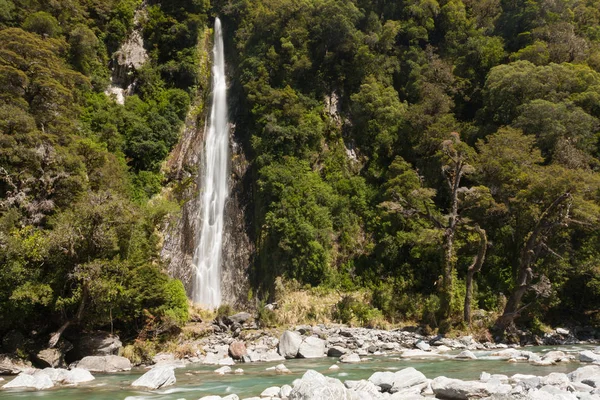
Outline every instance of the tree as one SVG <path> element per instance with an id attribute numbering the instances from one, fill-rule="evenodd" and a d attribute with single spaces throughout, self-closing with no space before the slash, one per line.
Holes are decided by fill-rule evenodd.
<path id="1" fill-rule="evenodd" d="M 443 243 L 444 259 L 441 304 L 440 314 L 445 320 L 450 316 L 454 291 L 453 275 L 456 263 L 455 246 L 455 237 L 456 231 L 460 222 L 459 209 L 459 193 L 462 188 L 461 181 L 464 176 L 472 174 L 474 171 L 472 164 L 475 154 L 474 150 L 465 143 L 461 141 L 458 133 L 452 132 L 449 139 L 442 142 L 439 156 L 442 162 L 442 172 L 446 180 L 448 186 L 450 201 L 449 209 L 445 219 L 446 223 L 437 222 L 438 226 L 444 230 Z"/>
<path id="2" fill-rule="evenodd" d="M 478 254 L 474 258 L 473 263 L 468 267 L 466 279 L 466 290 L 464 306 L 464 320 L 467 324 L 471 325 L 471 306 L 473 291 L 473 279 L 475 274 L 481 271 L 487 250 L 488 242 L 486 231 L 480 228 L 479 225 L 475 225 L 474 229 L 480 237 Z"/>
<path id="3" fill-rule="evenodd" d="M 496 200 L 504 205 L 510 214 L 514 240 L 512 246 L 516 255 L 514 259 L 514 283 L 512 292 L 504 309 L 503 315 L 496 320 L 496 329 L 501 333 L 513 326 L 514 320 L 526 309 L 531 306 L 538 296 L 549 296 L 550 283 L 547 277 L 538 270 L 544 257 L 560 257 L 559 253 L 550 247 L 550 240 L 569 226 L 594 226 L 598 221 L 600 208 L 597 203 L 597 191 L 600 186 L 600 180 L 595 174 L 588 171 L 568 169 L 560 165 L 543 165 L 540 153 L 533 144 L 535 139 L 513 129 L 503 129 L 488 138 L 486 143 L 479 142 L 479 179 L 489 185 Z M 536 296 L 532 302 L 522 305 L 522 299 L 529 290 Z"/>

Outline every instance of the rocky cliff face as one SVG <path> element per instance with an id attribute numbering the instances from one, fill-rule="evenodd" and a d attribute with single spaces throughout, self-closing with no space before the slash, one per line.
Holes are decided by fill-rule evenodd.
<path id="1" fill-rule="evenodd" d="M 105 93 L 110 96 L 114 96 L 116 102 L 124 105 L 125 97 L 132 94 L 134 85 L 134 75 L 135 71 L 139 70 L 148 59 L 148 55 L 144 47 L 144 43 L 142 35 L 142 22 L 145 18 L 147 11 L 147 3 L 144 1 L 137 9 L 134 16 L 134 28 L 128 38 L 112 56 L 111 65 L 112 72 L 110 85 L 107 89 Z"/>
<path id="2" fill-rule="evenodd" d="M 192 262 L 200 231 L 201 192 L 205 134 L 207 129 L 206 118 L 210 110 L 210 78 L 209 57 L 211 45 L 208 31 L 199 50 L 202 55 L 200 84 L 193 107 L 187 118 L 180 140 L 169 156 L 166 166 L 166 174 L 170 182 L 168 186 L 168 194 L 182 204 L 180 214 L 169 221 L 163 229 L 163 246 L 161 254 L 168 265 L 168 274 L 182 281 L 189 296 L 192 290 L 193 268 Z M 248 226 L 246 222 L 248 198 L 246 190 L 249 166 L 243 151 L 236 139 L 235 126 L 230 125 L 230 146 L 229 187 L 230 193 L 225 206 L 225 230 L 223 244 L 222 286 L 223 302 L 242 308 L 247 297 L 248 289 L 248 270 L 253 252 L 252 244 L 248 234 Z"/>

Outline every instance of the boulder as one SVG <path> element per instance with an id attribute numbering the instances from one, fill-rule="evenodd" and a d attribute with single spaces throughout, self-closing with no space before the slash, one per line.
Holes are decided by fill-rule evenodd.
<path id="1" fill-rule="evenodd" d="M 274 386 L 273 387 L 269 387 L 262 391 L 260 395 L 260 397 L 269 397 L 267 398 L 276 397 L 280 397 L 280 393 L 281 391 L 280 387 Z"/>
<path id="2" fill-rule="evenodd" d="M 71 338 L 73 343 L 73 349 L 67 353 L 67 358 L 70 360 L 77 360 L 89 356 L 117 355 L 119 351 L 122 347 L 122 343 L 117 335 L 113 335 L 108 332 L 101 331 L 91 333 L 82 335 L 77 338 Z"/>
<path id="3" fill-rule="evenodd" d="M 380 387 L 382 391 L 389 391 L 394 384 L 395 378 L 395 373 L 388 371 L 383 372 L 375 372 L 367 379 L 374 384 Z"/>
<path id="4" fill-rule="evenodd" d="M 350 397 L 346 388 L 339 380 L 332 378 L 328 378 L 313 370 L 308 370 L 301 379 L 294 381 L 293 388 L 289 396 L 289 400 L 338 400 L 349 399 Z"/>
<path id="5" fill-rule="evenodd" d="M 439 354 L 429 351 L 425 351 L 417 349 L 410 349 L 402 352 L 400 356 L 403 358 L 424 358 L 439 357 Z"/>
<path id="6" fill-rule="evenodd" d="M 224 375 L 228 373 L 231 373 L 232 371 L 231 367 L 227 366 L 223 366 L 223 367 L 216 369 L 214 372 L 220 375 Z"/>
<path id="7" fill-rule="evenodd" d="M 349 352 L 349 350 L 343 347 L 339 346 L 332 346 L 334 347 L 330 347 L 327 351 L 327 356 L 332 357 L 340 357 Z"/>
<path id="8" fill-rule="evenodd" d="M 355 353 L 348 353 L 350 354 L 346 354 L 340 357 L 340 362 L 345 363 L 360 363 L 361 361 L 361 359 L 359 355 Z"/>
<path id="9" fill-rule="evenodd" d="M 586 351 L 581 351 L 579 354 L 579 360 L 582 362 L 590 362 L 588 363 L 596 362 L 600 362 L 600 355 L 588 350 L 584 350 Z"/>
<path id="10" fill-rule="evenodd" d="M 241 360 L 246 354 L 247 356 L 247 350 L 245 345 L 244 342 L 239 341 L 235 341 L 230 344 L 228 351 L 229 355 L 235 360 Z"/>
<path id="11" fill-rule="evenodd" d="M 53 387 L 54 385 L 50 377 L 44 374 L 33 375 L 22 373 L 16 377 L 12 380 L 3 386 L 3 388 L 8 389 L 27 389 L 25 388 L 40 390 L 47 389 Z"/>
<path id="12" fill-rule="evenodd" d="M 302 358 L 317 358 L 325 356 L 325 341 L 315 336 L 305 337 L 298 350 L 298 356 Z"/>
<path id="13" fill-rule="evenodd" d="M 338 365 L 334 364 L 332 365 L 327 369 L 332 370 L 338 370 L 341 368 Z"/>
<path id="14" fill-rule="evenodd" d="M 431 347 L 427 342 L 423 341 L 419 341 L 414 345 L 419 349 L 425 351 L 429 351 Z"/>
<path id="15" fill-rule="evenodd" d="M 278 364 L 275 368 L 275 370 L 277 373 L 284 374 L 291 373 L 291 371 L 283 364 Z"/>
<path id="16" fill-rule="evenodd" d="M 220 365 L 235 365 L 235 362 L 231 357 L 228 357 L 218 360 L 217 364 Z"/>
<path id="17" fill-rule="evenodd" d="M 65 384 L 76 384 L 88 382 L 94 380 L 95 378 L 89 371 L 81 368 L 74 368 L 67 373 L 66 379 L 62 382 Z"/>
<path id="18" fill-rule="evenodd" d="M 242 325 L 247 322 L 251 320 L 252 316 L 252 315 L 246 312 L 241 312 L 227 317 L 234 324 L 238 324 Z"/>
<path id="19" fill-rule="evenodd" d="M 546 376 L 541 378 L 542 385 L 549 385 L 557 387 L 562 390 L 566 390 L 570 383 L 570 380 L 566 374 L 562 373 L 553 372 Z"/>
<path id="20" fill-rule="evenodd" d="M 24 371 L 26 371 L 32 368 L 31 363 L 14 356 L 5 354 L 0 354 L 0 375 L 16 375 Z"/>
<path id="21" fill-rule="evenodd" d="M 371 381 L 365 380 L 355 381 L 349 380 L 344 382 L 344 384 L 349 390 L 358 394 L 360 398 L 371 399 L 380 397 L 381 395 L 379 387 L 372 383 Z"/>
<path id="22" fill-rule="evenodd" d="M 278 351 L 280 355 L 286 358 L 295 358 L 297 355 L 300 347 L 302 343 L 302 337 L 299 333 L 292 331 L 287 330 L 283 333 L 279 340 Z"/>
<path id="23" fill-rule="evenodd" d="M 471 359 L 469 360 L 477 359 L 477 357 L 469 350 L 465 350 L 461 352 L 457 355 L 453 357 L 456 359 Z"/>
<path id="24" fill-rule="evenodd" d="M 240 375 L 244 374 L 244 370 L 240 368 L 238 368 L 234 370 L 234 374 L 239 375 Z"/>
<path id="25" fill-rule="evenodd" d="M 394 373 L 394 378 L 392 386 L 389 390 L 391 393 L 395 393 L 407 388 L 422 384 L 428 381 L 426 376 L 419 371 L 411 367 L 405 368 Z"/>
<path id="26" fill-rule="evenodd" d="M 70 371 L 66 369 L 58 368 L 46 368 L 42 370 L 38 370 L 33 373 L 34 376 L 41 375 L 46 375 L 51 379 L 53 383 L 62 383 L 66 381 L 69 375 Z"/>
<path id="27" fill-rule="evenodd" d="M 564 352 L 560 351 L 549 351 L 549 352 L 543 355 L 542 360 L 545 361 L 549 361 L 553 363 L 562 362 L 571 360 L 571 356 L 566 355 Z"/>
<path id="28" fill-rule="evenodd" d="M 288 398 L 291 393 L 293 389 L 291 386 L 286 384 L 287 385 L 283 385 L 280 390 L 280 397 L 283 398 Z"/>
<path id="29" fill-rule="evenodd" d="M 115 372 L 127 371 L 131 370 L 131 362 L 126 358 L 109 354 L 108 356 L 88 356 L 77 362 L 75 366 L 92 372 L 110 373 Z"/>
<path id="30" fill-rule="evenodd" d="M 578 368 L 577 370 L 573 371 L 567 375 L 572 382 L 580 382 L 586 379 L 595 378 L 600 378 L 600 366 L 594 365 L 589 365 L 591 366 L 586 366 Z"/>
<path id="31" fill-rule="evenodd" d="M 50 348 L 39 351 L 36 356 L 35 359 L 40 366 L 45 368 L 46 367 L 54 368 L 66 366 L 64 359 L 64 355 L 62 351 L 56 348 Z"/>
<path id="32" fill-rule="evenodd" d="M 176 380 L 173 368 L 162 366 L 152 368 L 152 369 L 133 382 L 130 386 L 137 387 L 142 387 L 154 390 L 163 387 L 169 386 L 175 384 Z"/>
<path id="33" fill-rule="evenodd" d="M 534 400 L 578 400 L 575 395 L 550 385 L 546 385 L 538 390 L 533 390 L 528 393 L 529 399 Z"/>
<path id="34" fill-rule="evenodd" d="M 438 398 L 441 398 L 454 400 L 467 400 L 471 398 L 480 398 L 489 397 L 496 393 L 501 394 L 506 394 L 513 388 L 509 385 L 499 384 L 493 384 L 476 381 L 465 381 L 447 378 L 442 376 L 434 379 L 431 383 L 432 390 Z"/>

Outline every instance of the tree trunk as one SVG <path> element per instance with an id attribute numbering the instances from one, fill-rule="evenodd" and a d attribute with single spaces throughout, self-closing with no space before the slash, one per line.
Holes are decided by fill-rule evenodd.
<path id="1" fill-rule="evenodd" d="M 502 335 L 508 327 L 514 325 L 514 319 L 519 316 L 521 310 L 520 306 L 522 298 L 529 288 L 533 273 L 531 266 L 536 260 L 540 245 L 543 243 L 545 237 L 553 228 L 561 223 L 568 218 L 568 215 L 560 216 L 559 220 L 552 223 L 550 221 L 562 203 L 571 197 L 570 193 L 566 192 L 555 199 L 552 203 L 542 214 L 538 222 L 529 235 L 520 255 L 519 270 L 515 289 L 509 298 L 506 305 L 502 316 L 499 317 L 495 324 L 495 329 Z"/>
<path id="2" fill-rule="evenodd" d="M 476 273 L 480 272 L 485 258 L 488 242 L 486 232 L 477 225 L 476 224 L 475 229 L 480 236 L 479 248 L 478 253 L 469 267 L 467 272 L 466 289 L 464 308 L 464 321 L 471 325 L 471 306 L 473 290 L 473 278 Z"/>
<path id="3" fill-rule="evenodd" d="M 454 289 L 453 280 L 453 271 L 455 262 L 454 251 L 454 238 L 458 222 L 458 193 L 463 172 L 464 163 L 460 159 L 455 165 L 451 174 L 447 176 L 447 180 L 451 194 L 451 209 L 448 218 L 448 225 L 444 233 L 444 271 L 440 313 L 442 319 L 446 319 L 450 317 L 452 306 L 452 301 Z"/>
<path id="4" fill-rule="evenodd" d="M 88 294 L 87 285 L 83 286 L 82 298 L 81 302 L 74 320 L 68 320 L 60 327 L 58 331 L 52 334 L 50 339 L 48 343 L 48 348 L 54 348 L 58 343 L 62 335 L 67 328 L 74 322 L 76 323 L 80 321 L 83 315 L 84 310 L 87 297 Z"/>

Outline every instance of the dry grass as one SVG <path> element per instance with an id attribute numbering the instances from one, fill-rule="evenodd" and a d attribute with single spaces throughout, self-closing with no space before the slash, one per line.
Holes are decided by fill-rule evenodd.
<path id="1" fill-rule="evenodd" d="M 278 308 L 276 311 L 276 318 L 278 325 L 282 325 L 287 326 L 308 323 L 331 323 L 333 318 L 332 315 L 336 303 L 340 301 L 342 296 L 340 294 L 331 292 L 327 293 L 315 293 L 309 290 L 296 290 L 287 293 L 282 298 L 278 299 Z"/>

